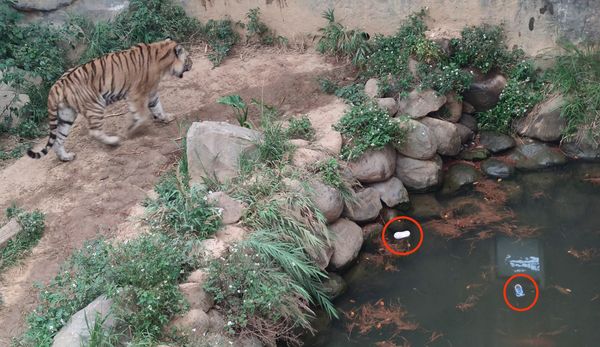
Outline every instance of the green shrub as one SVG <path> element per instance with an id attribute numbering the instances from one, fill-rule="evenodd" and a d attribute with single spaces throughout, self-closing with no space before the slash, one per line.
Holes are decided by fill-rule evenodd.
<path id="1" fill-rule="evenodd" d="M 507 84 L 500 96 L 498 104 L 488 111 L 476 114 L 480 129 L 499 131 L 505 133 L 510 132 L 513 121 L 525 115 L 538 103 L 543 100 L 542 87 L 537 78 L 531 61 L 526 61 L 517 65 L 512 71 L 508 78 Z"/>
<path id="2" fill-rule="evenodd" d="M 318 29 L 321 35 L 316 47 L 318 52 L 347 59 L 357 66 L 364 66 L 369 58 L 371 50 L 368 41 L 369 37 L 368 34 L 360 30 L 348 30 L 341 24 L 335 21 L 334 10 L 330 9 L 324 12 L 322 16 L 328 23 L 326 27 Z"/>
<path id="3" fill-rule="evenodd" d="M 436 90 L 439 94 L 444 95 L 453 91 L 459 95 L 471 85 L 472 81 L 472 75 L 468 72 L 463 70 L 454 63 L 450 63 L 447 65 L 443 65 L 440 67 L 423 64 L 419 64 L 419 75 L 421 79 L 421 88 L 430 88 Z"/>
<path id="4" fill-rule="evenodd" d="M 344 86 L 339 88 L 335 91 L 335 95 L 345 100 L 351 105 L 356 106 L 363 104 L 369 100 L 368 96 L 364 93 L 364 85 L 360 84 L 351 84 L 353 85 Z"/>
<path id="5" fill-rule="evenodd" d="M 111 272 L 108 294 L 114 299 L 116 316 L 131 329 L 133 336 L 140 337 L 156 337 L 160 336 L 162 329 L 169 321 L 171 317 L 186 308 L 185 300 L 178 288 L 178 283 L 195 263 L 190 255 L 191 247 L 179 239 L 164 235 L 144 235 L 128 243 L 115 246 L 110 253 L 110 262 Z"/>
<path id="6" fill-rule="evenodd" d="M 333 81 L 327 78 L 319 78 L 318 80 L 319 86 L 321 91 L 327 94 L 334 94 L 335 92 L 338 88 L 337 84 Z"/>
<path id="7" fill-rule="evenodd" d="M 274 33 L 265 23 L 260 20 L 260 8 L 253 8 L 247 13 L 247 17 L 248 21 L 246 25 L 247 35 L 247 41 L 256 40 L 262 44 L 267 45 L 274 45 L 276 38 Z"/>
<path id="8" fill-rule="evenodd" d="M 310 141 L 314 140 L 316 134 L 315 130 L 312 126 L 310 119 L 305 115 L 299 118 L 293 118 L 289 120 L 289 124 L 287 129 L 286 134 L 288 138 L 301 139 Z"/>
<path id="9" fill-rule="evenodd" d="M 369 102 L 361 105 L 352 107 L 350 111 L 346 113 L 334 127 L 334 129 L 340 132 L 345 139 L 344 145 L 342 149 L 341 156 L 344 160 L 352 160 L 357 158 L 368 150 L 375 150 L 383 148 L 386 144 L 391 144 L 395 146 L 401 145 L 405 139 L 406 132 L 400 125 L 399 121 L 391 118 L 387 113 L 372 102 Z"/>
<path id="10" fill-rule="evenodd" d="M 349 184 L 342 176 L 340 172 L 341 166 L 337 159 L 331 158 L 324 161 L 319 162 L 316 164 L 315 171 L 320 174 L 322 179 L 324 183 L 338 190 L 341 194 L 344 199 L 347 200 L 351 198 L 351 188 Z"/>
<path id="11" fill-rule="evenodd" d="M 233 27 L 233 22 L 229 19 L 225 19 L 221 20 L 209 20 L 202 29 L 203 37 L 213 50 L 208 55 L 209 60 L 216 66 L 220 65 L 224 59 L 229 53 L 231 49 L 237 42 L 239 38 Z"/>
<path id="12" fill-rule="evenodd" d="M 217 100 L 218 103 L 225 105 L 231 106 L 234 110 L 238 124 L 243 127 L 252 128 L 251 122 L 249 122 L 248 117 L 249 108 L 240 96 L 236 94 L 232 95 L 228 95 Z"/>
<path id="13" fill-rule="evenodd" d="M 546 73 L 545 79 L 552 83 L 553 91 L 563 93 L 566 99 L 566 104 L 562 107 L 561 115 L 568 122 L 564 134 L 567 139 L 576 140 L 584 139 L 596 143 L 600 143 L 600 48 L 592 46 L 578 48 L 572 45 L 563 45 L 566 51 L 564 55 L 557 57 L 555 66 Z"/>
<path id="14" fill-rule="evenodd" d="M 493 69 L 497 69 L 507 72 L 518 62 L 524 58 L 524 51 L 517 49 L 509 51 L 504 43 L 505 37 L 502 28 L 498 26 L 483 25 L 478 27 L 474 26 L 464 28 L 461 33 L 461 39 L 451 39 L 451 45 L 453 52 L 451 60 L 459 66 L 470 66 L 478 68 L 481 72 L 486 73 Z"/>
<path id="15" fill-rule="evenodd" d="M 163 176 L 154 188 L 159 197 L 155 200 L 146 201 L 147 215 L 147 219 L 154 230 L 187 236 L 192 235 L 204 238 L 208 237 L 218 230 L 221 225 L 220 213 L 219 210 L 209 205 L 205 196 L 205 192 L 189 186 L 182 177 L 174 172 L 172 172 Z"/>
<path id="16" fill-rule="evenodd" d="M 21 259 L 29 253 L 32 248 L 36 245 L 42 236 L 45 227 L 44 218 L 44 214 L 38 211 L 34 211 L 29 213 L 13 205 L 7 209 L 6 213 L 8 219 L 15 218 L 20 225 L 22 229 L 16 236 L 9 240 L 5 247 L 0 251 L 0 271 L 15 264 Z"/>

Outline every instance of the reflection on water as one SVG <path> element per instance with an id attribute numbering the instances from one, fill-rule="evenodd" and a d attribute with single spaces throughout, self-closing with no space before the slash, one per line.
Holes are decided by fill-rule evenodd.
<path id="1" fill-rule="evenodd" d="M 386 256 L 384 260 L 374 262 L 363 258 L 344 275 L 350 289 L 334 302 L 346 317 L 320 325 L 318 335 L 304 339 L 307 346 L 507 346 L 599 346 L 600 339 L 600 186 L 590 178 L 600 177 L 600 164 L 577 164 L 551 171 L 524 174 L 509 182 L 502 182 L 501 187 L 511 194 L 505 206 L 511 209 L 512 231 L 537 229 L 539 236 L 521 242 L 505 236 L 480 237 L 473 243 L 473 235 L 490 235 L 489 226 L 478 224 L 460 237 L 448 240 L 425 228 L 425 239 L 420 251 L 408 257 Z M 516 271 L 531 274 L 540 285 L 538 303 L 528 312 L 515 312 L 508 308 L 503 299 L 503 286 L 508 276 Z M 419 324 L 415 330 L 402 330 L 382 319 L 368 321 L 372 328 L 359 327 L 353 317 L 366 309 L 376 309 L 377 305 L 397 310 L 409 322 Z M 507 298 L 517 307 L 528 306 L 536 292 L 530 281 L 520 278 L 511 282 L 507 290 Z M 448 209 L 468 198 L 484 199 L 479 192 L 460 197 L 438 197 L 444 208 Z M 366 245 L 365 252 L 375 253 L 378 245 L 374 242 Z M 523 296 L 518 298 L 515 284 L 522 284 Z"/>

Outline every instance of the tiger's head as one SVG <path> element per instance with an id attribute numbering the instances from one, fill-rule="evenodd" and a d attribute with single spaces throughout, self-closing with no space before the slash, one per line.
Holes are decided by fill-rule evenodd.
<path id="1" fill-rule="evenodd" d="M 176 58 L 171 65 L 171 74 L 180 78 L 182 78 L 184 73 L 191 70 L 192 66 L 192 61 L 190 57 L 188 52 L 186 51 L 184 47 L 179 44 L 177 44 L 174 49 L 175 56 Z"/>

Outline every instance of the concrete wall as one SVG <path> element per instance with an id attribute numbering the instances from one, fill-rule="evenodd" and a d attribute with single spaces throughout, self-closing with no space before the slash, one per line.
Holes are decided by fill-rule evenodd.
<path id="1" fill-rule="evenodd" d="M 348 27 L 359 27 L 370 33 L 392 34 L 406 16 L 424 7 L 429 9 L 429 26 L 435 34 L 456 35 L 466 25 L 477 25 L 483 23 L 504 24 L 510 45 L 516 44 L 522 47 L 528 54 L 539 57 L 556 50 L 556 39 L 563 36 L 578 43 L 585 39 L 598 41 L 600 36 L 600 0 L 353 0 L 180 0 L 189 14 L 203 20 L 221 18 L 228 14 L 233 20 L 243 20 L 249 8 L 260 7 L 263 20 L 281 35 L 290 37 L 298 33 L 314 33 L 326 23 L 321 17 L 321 13 L 328 8 L 334 8 L 337 18 Z"/>

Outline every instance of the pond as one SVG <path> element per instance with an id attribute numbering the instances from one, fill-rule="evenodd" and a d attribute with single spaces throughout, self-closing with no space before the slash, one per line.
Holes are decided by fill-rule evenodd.
<path id="1" fill-rule="evenodd" d="M 496 199 L 481 188 L 450 197 L 437 195 L 445 221 L 427 221 L 421 216 L 407 214 L 423 222 L 424 240 L 422 247 L 414 254 L 404 257 L 395 256 L 383 251 L 377 234 L 367 243 L 358 262 L 344 274 L 349 289 L 335 301 L 342 317 L 338 320 L 317 319 L 318 333 L 304 339 L 306 346 L 581 346 L 598 346 L 600 339 L 600 186 L 600 163 L 578 163 L 547 171 L 521 174 L 514 179 L 500 182 L 488 181 L 497 192 L 502 192 L 504 196 Z M 522 260 L 539 286 L 539 299 L 529 311 L 517 312 L 508 307 L 503 296 L 503 287 L 512 268 L 506 266 Z M 531 281 L 519 277 L 507 286 L 507 300 L 518 310 L 533 303 L 536 291 Z M 462 235 L 454 235 L 442 226 L 453 223 Z M 503 219 L 488 218 L 489 211 L 497 211 Z M 522 284 L 523 293 L 517 293 L 516 284 Z"/>

